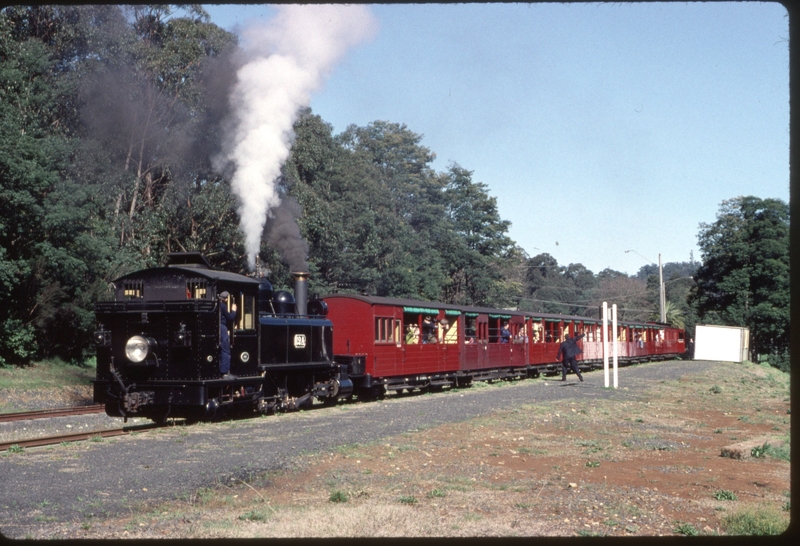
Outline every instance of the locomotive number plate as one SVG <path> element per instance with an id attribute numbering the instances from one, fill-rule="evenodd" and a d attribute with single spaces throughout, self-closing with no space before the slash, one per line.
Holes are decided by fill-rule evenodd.
<path id="1" fill-rule="evenodd" d="M 294 347 L 298 349 L 301 349 L 306 347 L 306 336 L 303 334 L 296 334 L 294 337 Z"/>

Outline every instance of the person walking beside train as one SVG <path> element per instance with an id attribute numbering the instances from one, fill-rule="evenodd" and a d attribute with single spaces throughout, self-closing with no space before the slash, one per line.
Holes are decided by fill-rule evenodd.
<path id="1" fill-rule="evenodd" d="M 577 344 L 578 340 L 584 337 L 585 334 L 581 334 L 576 337 L 567 336 L 564 342 L 560 344 L 556 358 L 558 360 L 562 360 L 562 381 L 566 381 L 566 375 L 570 366 L 581 382 L 583 382 L 582 376 L 579 370 L 576 357 L 583 352 Z"/>
<path id="2" fill-rule="evenodd" d="M 236 314 L 237 308 L 235 303 L 231 303 L 231 309 L 229 312 L 227 301 L 230 295 L 226 290 L 219 294 L 220 316 L 220 361 L 219 368 L 223 379 L 235 379 L 235 376 L 230 374 L 231 358 L 231 351 L 229 331 L 229 325 L 232 325 L 236 319 Z"/>

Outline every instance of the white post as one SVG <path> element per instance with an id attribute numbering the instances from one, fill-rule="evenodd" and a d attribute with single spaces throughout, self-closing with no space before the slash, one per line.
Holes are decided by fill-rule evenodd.
<path id="1" fill-rule="evenodd" d="M 660 252 L 658 256 L 659 262 L 659 282 L 660 280 L 659 289 L 660 315 L 660 320 L 663 324 L 666 322 L 665 307 L 665 288 L 663 278 L 663 272 Z"/>
<path id="2" fill-rule="evenodd" d="M 618 388 L 618 351 L 617 334 L 618 336 L 617 327 L 617 304 L 612 304 L 612 328 L 613 356 L 613 385 L 615 389 Z"/>
<path id="3" fill-rule="evenodd" d="M 607 302 L 604 301 L 602 308 L 602 340 L 603 354 L 604 376 L 604 384 L 607 389 L 609 386 L 609 370 L 608 347 L 608 309 Z"/>

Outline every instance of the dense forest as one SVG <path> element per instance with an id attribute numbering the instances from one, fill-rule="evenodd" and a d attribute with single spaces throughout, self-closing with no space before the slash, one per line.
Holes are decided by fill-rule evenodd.
<path id="1" fill-rule="evenodd" d="M 0 366 L 53 357 L 79 362 L 92 355 L 93 303 L 109 296 L 109 282 L 130 271 L 162 264 L 169 251 L 201 251 L 216 268 L 243 273 L 249 272 L 229 168 L 215 166 L 228 113 L 228 99 L 239 62 L 237 37 L 216 26 L 199 6 L 182 6 L 181 17 L 168 5 L 132 6 L 12 6 L 0 10 L 0 292 L 5 304 L 0 311 Z M 288 286 L 293 253 L 311 273 L 311 293 L 343 291 L 598 317 L 601 301 L 617 302 L 623 320 L 657 320 L 659 316 L 659 273 L 656 266 L 644 266 L 635 277 L 607 269 L 596 274 L 579 264 L 560 265 L 549 253 L 531 257 L 508 236 L 509 222 L 502 219 L 488 188 L 457 162 L 440 173 L 431 168 L 436 153 L 421 144 L 422 136 L 398 122 L 375 121 L 363 127 L 352 125 L 338 135 L 320 116 L 307 109 L 297 112 L 291 149 L 277 182 L 282 202 L 266 222 L 258 262 L 276 286 Z M 664 264 L 667 321 L 691 330 L 701 320 L 752 327 L 757 353 L 773 355 L 778 364 L 788 363 L 788 204 L 750 197 L 724 202 L 717 223 L 701 226 L 699 238 L 704 261 Z"/>

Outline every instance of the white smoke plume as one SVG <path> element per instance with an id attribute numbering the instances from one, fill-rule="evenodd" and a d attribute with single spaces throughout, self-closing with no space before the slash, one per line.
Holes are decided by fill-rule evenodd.
<path id="1" fill-rule="evenodd" d="M 329 72 L 348 49 L 373 36 L 377 28 L 377 21 L 365 5 L 280 5 L 276 16 L 266 24 L 248 27 L 243 34 L 243 61 L 230 97 L 232 116 L 226 132 L 222 156 L 215 160 L 216 168 L 221 171 L 231 162 L 236 169 L 230 183 L 239 200 L 240 225 L 244 235 L 249 268 L 254 269 L 264 227 L 271 210 L 281 203 L 275 186 L 283 164 L 288 157 L 294 136 L 292 128 L 299 110 L 309 105 L 312 93 L 320 88 Z"/>

